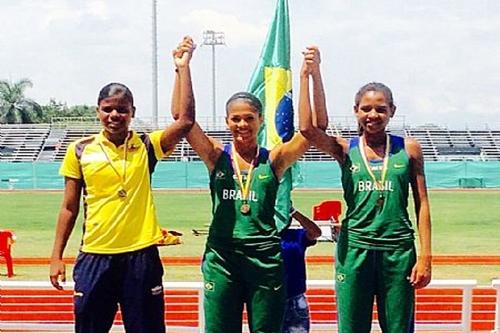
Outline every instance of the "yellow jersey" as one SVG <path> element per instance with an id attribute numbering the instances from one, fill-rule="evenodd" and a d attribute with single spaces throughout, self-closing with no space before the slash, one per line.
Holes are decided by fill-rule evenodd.
<path id="1" fill-rule="evenodd" d="M 81 179 L 82 183 L 84 210 L 84 219 L 82 243 L 82 251 L 87 253 L 108 254 L 124 253 L 141 249 L 155 244 L 162 239 L 162 233 L 157 221 L 156 212 L 151 187 L 151 175 L 158 160 L 169 155 L 172 151 L 163 153 L 160 143 L 160 138 L 163 131 L 159 130 L 148 134 L 139 134 L 134 131 L 130 132 L 128 140 L 122 145 L 117 147 L 104 136 L 103 132 L 72 142 L 69 146 L 60 169 L 60 174 L 66 177 Z"/>

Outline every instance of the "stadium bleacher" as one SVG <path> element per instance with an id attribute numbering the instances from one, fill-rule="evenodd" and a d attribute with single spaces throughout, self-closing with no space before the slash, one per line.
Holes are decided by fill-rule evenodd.
<path id="1" fill-rule="evenodd" d="M 89 122 L 59 122 L 51 124 L 0 124 L 0 161 L 19 162 L 50 161 L 61 161 L 70 142 L 79 138 L 98 133 L 101 127 L 97 121 L 93 120 Z M 388 129 L 392 133 L 402 136 L 414 137 L 420 142 L 426 161 L 452 161 L 457 160 L 500 161 L 500 130 L 485 129 L 479 130 L 455 130 L 433 125 L 410 127 L 401 125 Z M 168 157 L 165 161 L 191 161 L 200 159 L 184 138 L 177 146 L 172 155 Z M 328 134 L 351 138 L 357 135 L 357 128 L 342 125 L 338 123 L 332 123 L 327 130 Z M 308 161 L 332 161 L 331 157 L 312 147 L 301 160 Z M 224 143 L 230 142 L 230 134 L 223 124 L 220 128 L 208 130 L 206 133 Z M 136 121 L 133 127 L 139 132 L 150 131 L 152 127 Z"/>
<path id="2" fill-rule="evenodd" d="M 50 132 L 50 125 L 46 124 L 23 124 L 19 125 L 0 125 L 0 161 L 27 162 L 36 161 L 43 145 Z"/>

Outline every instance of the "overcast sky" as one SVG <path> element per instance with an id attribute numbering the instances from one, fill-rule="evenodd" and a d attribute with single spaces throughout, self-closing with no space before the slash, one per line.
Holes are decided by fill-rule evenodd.
<path id="1" fill-rule="evenodd" d="M 322 52 L 322 66 L 330 115 L 350 116 L 354 94 L 360 86 L 369 81 L 380 81 L 392 88 L 398 108 L 398 120 L 413 125 L 432 123 L 456 128 L 489 126 L 500 130 L 500 122 L 497 117 L 500 111 L 500 0 L 451 1 L 441 0 L 399 1 L 289 0 L 292 48 L 292 66 L 295 96 L 298 91 L 297 75 L 301 62 L 301 51 L 306 45 L 317 44 Z M 0 0 L 0 79 L 18 80 L 25 77 L 33 81 L 34 86 L 26 95 L 45 105 L 51 98 L 69 104 L 95 104 L 98 91 L 106 82 L 117 81 L 127 84 L 134 93 L 139 117 L 150 117 L 152 105 L 152 72 L 151 61 L 152 1 L 126 0 Z M 245 89 L 255 66 L 274 12 L 275 0 L 170 0 L 158 0 L 158 44 L 160 117 L 168 116 L 173 73 L 171 50 L 185 34 L 190 34 L 200 45 L 203 30 L 225 31 L 227 45 L 216 48 L 218 116 L 222 116 L 224 102 L 234 92 Z M 199 118 L 212 117 L 211 48 L 198 46 L 192 62 L 192 72 Z"/>

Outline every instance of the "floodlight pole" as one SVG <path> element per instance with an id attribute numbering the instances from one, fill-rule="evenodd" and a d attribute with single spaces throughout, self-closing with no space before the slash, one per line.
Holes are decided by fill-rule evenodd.
<path id="1" fill-rule="evenodd" d="M 152 0 L 152 121 L 154 128 L 158 128 L 158 72 L 157 49 L 157 0 Z"/>
<path id="2" fill-rule="evenodd" d="M 203 32 L 203 41 L 202 45 L 207 45 L 211 46 L 212 50 L 212 123 L 214 130 L 216 125 L 216 71 L 215 50 L 215 46 L 220 45 L 225 45 L 225 36 L 224 32 L 216 32 L 212 30 L 207 30 Z"/>

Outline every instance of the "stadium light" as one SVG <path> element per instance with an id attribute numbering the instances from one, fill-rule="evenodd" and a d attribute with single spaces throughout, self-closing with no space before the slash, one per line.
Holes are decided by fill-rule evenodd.
<path id="1" fill-rule="evenodd" d="M 212 46 L 212 121 L 214 129 L 216 125 L 216 76 L 215 55 L 215 47 L 219 45 L 225 45 L 225 36 L 224 32 L 218 32 L 211 30 L 207 30 L 203 32 L 203 41 L 202 45 Z"/>

